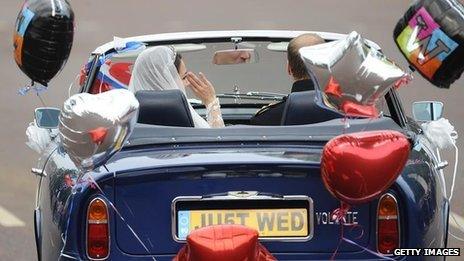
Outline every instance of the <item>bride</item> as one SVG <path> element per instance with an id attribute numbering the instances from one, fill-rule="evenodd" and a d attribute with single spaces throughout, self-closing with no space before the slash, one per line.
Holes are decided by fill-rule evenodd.
<path id="1" fill-rule="evenodd" d="M 129 86 L 129 90 L 135 93 L 140 90 L 159 90 L 180 89 L 186 96 L 185 88 L 190 88 L 193 92 L 203 103 L 207 110 L 206 121 L 199 115 L 190 104 L 188 105 L 190 110 L 195 127 L 200 128 L 217 128 L 224 127 L 219 101 L 216 96 L 214 87 L 201 72 L 198 78 L 193 72 L 188 72 L 180 54 L 176 54 L 174 50 L 165 46 L 156 46 L 158 47 L 149 48 L 143 51 L 138 57 L 135 62 Z"/>

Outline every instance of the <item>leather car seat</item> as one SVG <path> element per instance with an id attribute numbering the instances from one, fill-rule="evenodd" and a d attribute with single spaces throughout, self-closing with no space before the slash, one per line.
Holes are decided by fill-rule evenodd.
<path id="1" fill-rule="evenodd" d="M 318 105 L 315 100 L 316 95 L 316 91 L 305 91 L 303 92 L 295 92 L 290 94 L 287 99 L 285 103 L 285 107 L 283 113 L 281 121 L 281 125 L 298 125 L 311 124 L 323 122 L 338 118 L 343 118 L 343 115 L 329 109 L 324 108 Z"/>
<path id="2" fill-rule="evenodd" d="M 179 90 L 165 90 L 161 91 L 149 90 L 144 90 L 142 91 L 138 91 L 135 95 L 139 102 L 140 103 L 138 119 L 138 123 L 154 125 L 185 127 L 194 127 L 194 125 L 190 111 L 188 106 L 188 102 L 184 94 Z"/>

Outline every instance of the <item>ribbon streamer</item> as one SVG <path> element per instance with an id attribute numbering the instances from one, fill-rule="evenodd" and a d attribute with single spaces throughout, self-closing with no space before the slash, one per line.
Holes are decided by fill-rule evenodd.
<path id="1" fill-rule="evenodd" d="M 350 209 L 350 206 L 347 204 L 343 202 L 341 202 L 341 204 L 339 208 L 335 209 L 332 213 L 331 220 L 337 222 L 341 224 L 345 224 L 346 222 L 346 217 L 347 213 Z"/>
<path id="2" fill-rule="evenodd" d="M 405 85 L 408 85 L 414 78 L 412 74 L 412 71 L 411 71 L 408 73 L 403 77 L 394 83 L 393 86 L 395 89 L 399 89 L 401 87 Z"/>
<path id="3" fill-rule="evenodd" d="M 91 188 L 96 189 L 104 196 L 111 207 L 117 215 L 123 222 L 127 227 L 136 239 L 148 254 L 151 255 L 150 251 L 143 241 L 142 241 L 140 237 L 125 219 L 120 212 L 113 203 L 108 198 L 106 194 L 103 190 L 98 184 L 92 176 L 92 175 L 88 174 L 88 179 L 82 179 L 83 175 L 78 178 L 76 182 L 72 181 L 68 174 L 64 177 L 66 186 L 69 186 L 73 188 L 73 192 L 70 199 L 70 208 L 69 212 L 72 212 L 74 204 L 75 186 L 77 184 L 84 184 L 82 185 L 88 184 Z M 63 244 L 63 248 L 61 250 L 60 256 L 75 259 L 77 258 L 68 255 L 64 253 L 64 249 L 66 244 L 69 226 L 70 225 L 69 218 L 68 219 L 65 231 L 62 235 Z M 156 258 L 152 256 L 152 261 L 156 261 Z"/>
<path id="4" fill-rule="evenodd" d="M 369 249 L 363 246 L 362 246 L 351 240 L 343 237 L 342 240 L 348 243 L 358 247 L 369 253 L 385 260 L 396 260 L 390 257 L 386 256 L 385 256 Z"/>
<path id="5" fill-rule="evenodd" d="M 452 183 L 448 199 L 450 207 L 451 205 L 454 193 L 457 171 L 459 160 L 459 151 L 456 143 L 458 136 L 458 134 L 453 125 L 451 125 L 448 119 L 442 118 L 435 121 L 428 122 L 421 125 L 421 127 L 424 132 L 425 137 L 428 139 L 431 144 L 435 146 L 437 150 L 438 160 L 441 160 L 440 153 L 439 149 L 454 148 L 455 152 L 455 156 Z M 456 224 L 460 232 L 464 232 L 464 226 L 458 222 L 453 212 L 450 211 L 450 215 L 453 220 Z M 460 241 L 464 243 L 464 239 L 449 232 L 448 232 L 451 236 Z M 444 185 L 445 192 L 446 194 L 446 182 Z M 440 171 L 441 175 L 443 175 L 443 171 Z M 443 183 L 445 180 L 443 176 Z"/>
<path id="6" fill-rule="evenodd" d="M 150 255 L 151 254 L 149 250 L 145 244 L 138 235 L 135 231 L 128 223 L 124 218 L 119 211 L 115 206 L 106 196 L 106 195 L 102 189 L 94 179 L 92 176 L 93 175 L 88 175 L 90 184 L 92 184 L 97 188 L 99 192 L 105 196 L 108 202 L 111 207 L 128 228 L 147 253 L 148 254 Z M 156 261 L 155 257 L 152 257 L 152 260 Z"/>
<path id="7" fill-rule="evenodd" d="M 345 237 L 344 234 L 344 227 L 346 226 L 350 226 L 351 230 L 350 231 L 357 227 L 361 228 L 361 234 L 355 238 L 358 239 L 362 238 L 364 234 L 364 230 L 360 225 L 354 224 L 346 224 L 340 223 L 340 238 L 337 247 L 333 253 L 330 260 L 335 260 L 335 258 L 338 253 L 340 247 L 343 242 L 346 242 L 359 248 L 371 254 L 384 260 L 396 260 L 394 259 L 383 255 L 367 248 L 359 244 L 352 240 Z"/>
<path id="8" fill-rule="evenodd" d="M 378 253 L 367 248 L 344 236 L 344 227 L 351 227 L 350 231 L 356 228 L 360 228 L 361 230 L 359 235 L 354 239 L 361 239 L 364 235 L 364 230 L 361 225 L 355 224 L 346 224 L 346 216 L 351 207 L 347 204 L 342 201 L 340 207 L 334 210 L 331 217 L 333 221 L 340 223 L 340 237 L 339 242 L 336 248 L 331 257 L 331 260 L 335 260 L 335 258 L 338 253 L 342 243 L 344 241 L 350 244 L 358 247 L 371 254 L 383 259 L 388 260 L 395 260 L 391 258 Z"/>

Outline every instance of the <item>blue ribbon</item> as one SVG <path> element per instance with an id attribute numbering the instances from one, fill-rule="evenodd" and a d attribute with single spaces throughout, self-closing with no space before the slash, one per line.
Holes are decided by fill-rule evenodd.
<path id="1" fill-rule="evenodd" d="M 22 96 L 26 96 L 30 91 L 33 91 L 37 94 L 35 95 L 39 95 L 44 92 L 48 90 L 48 88 L 47 87 L 40 84 L 33 84 L 30 86 L 26 86 L 18 89 L 18 94 Z"/>

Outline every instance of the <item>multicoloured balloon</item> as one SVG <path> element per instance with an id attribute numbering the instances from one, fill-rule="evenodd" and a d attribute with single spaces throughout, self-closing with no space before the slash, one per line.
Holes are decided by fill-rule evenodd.
<path id="1" fill-rule="evenodd" d="M 406 163 L 409 155 L 410 147 L 409 141 L 403 134 L 396 131 L 370 131 L 342 135 L 334 138 L 327 143 L 324 148 L 321 163 L 321 171 L 323 182 L 330 193 L 344 203 L 351 205 L 366 203 L 374 199 L 379 196 L 391 186 L 400 174 Z"/>
<path id="2" fill-rule="evenodd" d="M 395 83 L 403 78 L 407 77 L 407 74 L 392 62 L 385 57 L 379 50 L 371 46 L 356 32 L 352 32 L 346 38 L 331 42 L 308 47 L 301 48 L 299 52 L 309 72 L 316 84 L 316 90 L 318 91 L 317 102 L 322 106 L 336 111 L 348 116 L 363 117 L 377 117 L 379 114 L 377 107 L 378 102 L 390 89 Z"/>
<path id="3" fill-rule="evenodd" d="M 413 3 L 397 24 L 394 31 L 394 38 L 396 43 L 410 64 L 415 68 L 429 81 L 437 87 L 447 88 L 460 77 L 464 69 L 464 6 L 462 1 L 452 0 L 418 0 Z"/>
<path id="4" fill-rule="evenodd" d="M 72 47 L 74 34 L 74 14 L 70 5 L 67 0 L 27 0 L 24 4 L 17 18 L 14 35 L 14 58 L 17 64 L 24 73 L 33 81 L 41 84 L 47 86 L 48 82 L 63 68 L 69 56 Z"/>

